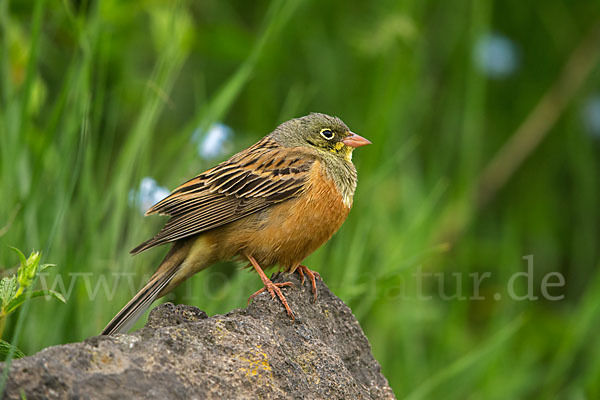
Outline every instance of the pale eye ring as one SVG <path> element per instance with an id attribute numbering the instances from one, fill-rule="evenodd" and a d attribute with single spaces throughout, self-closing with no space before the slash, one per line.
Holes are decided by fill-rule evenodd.
<path id="1" fill-rule="evenodd" d="M 330 140 L 334 138 L 334 134 L 331 129 L 325 128 L 320 131 L 321 137 L 322 135 L 325 139 Z"/>

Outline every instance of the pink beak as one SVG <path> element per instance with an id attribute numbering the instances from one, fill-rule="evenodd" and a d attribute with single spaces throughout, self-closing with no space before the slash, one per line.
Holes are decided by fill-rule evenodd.
<path id="1" fill-rule="evenodd" d="M 372 143 L 367 139 L 359 135 L 352 132 L 349 132 L 350 136 L 346 137 L 341 141 L 347 146 L 355 148 L 370 144 Z"/>

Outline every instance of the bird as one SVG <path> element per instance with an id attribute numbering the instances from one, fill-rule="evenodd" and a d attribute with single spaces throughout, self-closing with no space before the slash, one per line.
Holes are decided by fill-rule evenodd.
<path id="1" fill-rule="evenodd" d="M 315 281 L 320 275 L 301 264 L 303 260 L 331 238 L 346 219 L 352 207 L 357 181 L 357 172 L 352 160 L 353 149 L 372 143 L 367 139 L 352 132 L 340 118 L 320 113 L 311 113 L 305 116 L 288 120 L 250 147 L 232 156 L 227 160 L 183 183 L 162 200 L 147 210 L 146 215 L 158 214 L 170 217 L 162 229 L 153 237 L 131 250 L 133 255 L 162 244 L 171 244 L 171 248 L 147 283 L 115 316 L 102 331 L 101 336 L 127 332 L 155 300 L 167 294 L 191 276 L 219 261 L 236 260 L 247 262 L 260 276 L 264 287 L 249 297 L 248 302 L 262 292 L 267 291 L 273 299 L 278 298 L 293 321 L 294 314 L 280 288 L 293 285 L 289 282 L 272 283 L 263 270 L 277 266 L 286 273 L 300 273 L 304 285 L 304 273 L 310 278 L 315 301 L 318 297 Z"/>

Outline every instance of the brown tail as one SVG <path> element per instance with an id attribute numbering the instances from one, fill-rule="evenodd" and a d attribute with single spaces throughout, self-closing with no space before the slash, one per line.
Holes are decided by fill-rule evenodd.
<path id="1" fill-rule="evenodd" d="M 155 273 L 147 284 L 122 308 L 108 324 L 101 333 L 101 335 L 110 335 L 127 332 L 156 299 L 164 295 L 163 291 L 169 284 L 176 275 L 187 254 L 177 243 L 169 252 Z"/>

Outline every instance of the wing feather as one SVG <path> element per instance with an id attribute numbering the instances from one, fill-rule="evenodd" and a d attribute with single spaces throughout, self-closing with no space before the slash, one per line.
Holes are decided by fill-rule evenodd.
<path id="1" fill-rule="evenodd" d="M 177 240 L 219 227 L 265 209 L 272 205 L 298 196 L 305 188 L 310 170 L 315 160 L 315 155 L 303 148 L 283 148 L 269 137 L 265 137 L 253 146 L 233 156 L 228 160 L 186 182 L 178 187 L 167 197 L 150 208 L 146 215 L 154 214 L 169 215 L 170 219 L 158 234 L 131 251 L 135 254 L 152 247 Z"/>

